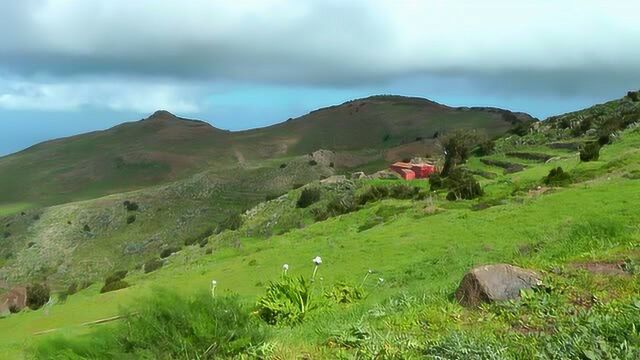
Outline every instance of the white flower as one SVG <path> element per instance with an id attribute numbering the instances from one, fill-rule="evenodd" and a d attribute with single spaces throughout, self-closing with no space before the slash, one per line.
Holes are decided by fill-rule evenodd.
<path id="1" fill-rule="evenodd" d="M 368 271 L 369 274 L 373 273 L 373 271 L 374 270 L 370 269 Z"/>
<path id="2" fill-rule="evenodd" d="M 213 288 L 214 287 L 217 285 L 217 281 L 216 280 L 212 280 L 211 284 Z"/>
<path id="3" fill-rule="evenodd" d="M 284 271 L 287 271 L 289 269 L 289 265 L 285 263 L 282 267 Z"/>
<path id="4" fill-rule="evenodd" d="M 384 281 L 384 279 L 383 278 L 379 278 L 378 281 L 379 283 L 383 283 Z"/>
<path id="5" fill-rule="evenodd" d="M 315 265 L 318 266 L 322 263 L 322 260 L 320 256 L 317 256 L 312 260 Z"/>

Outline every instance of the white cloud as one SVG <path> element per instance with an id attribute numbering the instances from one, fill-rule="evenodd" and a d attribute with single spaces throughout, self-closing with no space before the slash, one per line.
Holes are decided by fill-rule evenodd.
<path id="1" fill-rule="evenodd" d="M 36 110 L 59 111 L 74 111 L 89 107 L 101 109 L 135 111 L 141 113 L 148 113 L 160 109 L 165 109 L 186 114 L 195 113 L 201 110 L 201 104 L 195 102 L 200 96 L 202 90 L 192 85 L 172 85 L 150 82 L 136 82 L 115 79 L 110 81 L 88 79 L 69 82 L 60 81 L 52 82 L 41 82 L 4 79 L 0 79 L 0 108 L 8 110 Z"/>

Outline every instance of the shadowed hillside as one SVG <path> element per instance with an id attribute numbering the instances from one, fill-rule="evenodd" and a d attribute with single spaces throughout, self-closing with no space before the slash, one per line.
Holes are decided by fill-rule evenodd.
<path id="1" fill-rule="evenodd" d="M 425 151 L 433 144 L 434 133 L 442 133 L 453 128 L 475 128 L 492 136 L 502 134 L 519 122 L 532 120 L 530 116 L 496 109 L 472 108 L 452 108 L 423 99 L 394 96 L 374 96 L 311 112 L 307 115 L 265 128 L 238 132 L 231 132 L 217 129 L 204 122 L 179 118 L 165 111 L 158 111 L 146 119 L 127 123 L 109 129 L 41 143 L 18 153 L 0 158 L 0 205 L 16 203 L 39 205 L 50 205 L 91 198 L 169 182 L 211 168 L 223 170 L 254 160 L 303 155 L 319 149 L 329 149 L 341 151 L 386 150 L 418 141 L 422 144 L 418 148 Z"/>

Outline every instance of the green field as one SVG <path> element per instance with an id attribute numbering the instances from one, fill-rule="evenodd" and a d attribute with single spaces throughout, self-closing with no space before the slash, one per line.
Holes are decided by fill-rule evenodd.
<path id="1" fill-rule="evenodd" d="M 478 200 L 447 202 L 441 192 L 422 200 L 388 199 L 369 203 L 359 210 L 314 223 L 311 210 L 294 209 L 299 189 L 263 208 L 239 230 L 210 237 L 209 244 L 214 254 L 206 255 L 205 248 L 189 247 L 170 257 L 167 266 L 150 274 L 132 270 L 126 279 L 134 286 L 115 292 L 99 294 L 100 283 L 71 296 L 64 304 L 51 304 L 38 311 L 26 311 L 0 320 L 0 358 L 18 358 L 36 343 L 56 334 L 80 336 L 95 329 L 80 324 L 116 315 L 121 307 L 135 304 L 158 285 L 188 295 L 209 289 L 210 280 L 217 279 L 219 296 L 235 293 L 253 304 L 269 282 L 281 276 L 282 264 L 289 263 L 291 275 L 312 276 L 314 255 L 324 258 L 313 290 L 318 293 L 339 281 L 358 285 L 370 269 L 375 272 L 364 285 L 368 297 L 351 305 L 331 305 L 310 314 L 301 326 L 272 328 L 273 358 L 293 358 L 305 353 L 312 357 L 366 358 L 373 352 L 386 348 L 384 358 L 410 358 L 445 350 L 450 341 L 461 349 L 465 346 L 500 353 L 502 344 L 511 348 L 499 358 L 530 358 L 541 343 L 556 346 L 539 327 L 551 320 L 560 334 L 572 334 L 570 322 L 583 315 L 590 319 L 578 325 L 595 334 L 602 318 L 613 319 L 640 312 L 638 272 L 626 275 L 592 274 L 571 266 L 583 263 L 638 263 L 640 259 L 640 206 L 640 184 L 635 176 L 640 169 L 640 132 L 628 131 L 613 144 L 602 148 L 600 160 L 582 164 L 575 153 L 522 145 L 521 151 L 544 151 L 562 156 L 547 163 L 527 162 L 525 171 L 504 175 L 500 169 L 482 164 L 477 157 L 469 160 L 469 168 L 497 173 L 495 179 L 480 179 L 486 194 Z M 465 272 L 473 266 L 491 263 L 511 263 L 543 272 L 552 295 L 539 294 L 523 301 L 526 306 L 488 307 L 470 310 L 462 308 L 450 297 Z M 538 189 L 549 170 L 560 165 L 577 180 L 567 188 Z M 304 226 L 291 226 L 269 236 L 252 236 L 249 230 L 263 225 L 268 220 L 281 219 Z M 607 339 L 596 338 L 587 355 L 601 356 Z M 629 354 L 638 354 L 638 326 L 629 334 Z M 400 182 L 376 180 L 359 183 L 357 192 L 369 185 L 393 186 Z M 599 305 L 586 308 L 576 302 L 584 296 L 596 296 Z M 354 327 L 369 335 L 344 343 L 353 333 Z M 384 220 L 368 228 L 362 226 L 376 216 Z M 492 206 L 474 211 L 474 205 L 487 202 Z M 426 192 L 427 182 L 416 182 Z M 34 337 L 35 332 L 54 331 Z M 573 334 L 570 341 L 584 339 Z"/>

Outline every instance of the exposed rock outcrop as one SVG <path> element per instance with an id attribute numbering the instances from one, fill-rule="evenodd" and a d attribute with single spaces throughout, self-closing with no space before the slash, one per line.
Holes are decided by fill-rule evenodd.
<path id="1" fill-rule="evenodd" d="M 533 271 L 506 264 L 483 265 L 472 269 L 464 276 L 455 294 L 456 298 L 461 305 L 471 307 L 490 302 L 519 299 L 520 295 L 520 291 L 524 289 L 528 289 L 542 284 L 540 275 Z"/>

